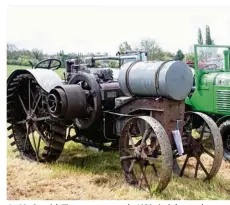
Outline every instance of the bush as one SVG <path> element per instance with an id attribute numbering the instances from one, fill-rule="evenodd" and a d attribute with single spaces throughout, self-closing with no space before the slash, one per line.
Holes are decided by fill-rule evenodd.
<path id="1" fill-rule="evenodd" d="M 7 60 L 7 64 L 10 65 L 21 65 L 21 61 L 19 60 Z"/>
<path id="2" fill-rule="evenodd" d="M 21 60 L 21 65 L 24 66 L 30 66 L 30 64 L 28 60 L 24 59 Z"/>

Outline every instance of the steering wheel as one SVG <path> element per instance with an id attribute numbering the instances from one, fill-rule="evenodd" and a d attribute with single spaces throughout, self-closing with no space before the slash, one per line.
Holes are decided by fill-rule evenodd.
<path id="1" fill-rule="evenodd" d="M 49 58 L 51 59 L 48 59 L 41 61 L 34 66 L 34 69 L 39 68 L 49 69 L 56 70 L 59 68 L 60 68 L 61 64 L 61 61 L 57 59 L 53 58 Z M 44 66 L 40 66 L 43 64 L 44 64 Z"/>

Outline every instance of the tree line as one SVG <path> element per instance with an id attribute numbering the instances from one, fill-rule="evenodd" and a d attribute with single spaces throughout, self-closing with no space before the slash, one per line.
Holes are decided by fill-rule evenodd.
<path id="1" fill-rule="evenodd" d="M 61 62 L 63 68 L 65 65 L 65 61 L 68 59 L 81 59 L 87 56 L 92 56 L 92 53 L 87 53 L 85 56 L 82 52 L 74 53 L 66 53 L 62 50 L 53 55 L 46 54 L 41 50 L 35 48 L 31 50 L 25 49 L 19 49 L 13 44 L 7 43 L 7 64 L 29 66 L 30 64 L 29 60 L 34 64 L 44 59 L 51 58 L 58 58 Z M 136 46 L 132 46 L 126 41 L 122 42 L 118 47 L 119 52 L 123 52 L 129 50 L 142 50 L 148 52 L 148 61 L 159 60 L 164 60 L 162 61 L 169 60 L 194 60 L 194 53 L 192 52 L 184 54 L 180 48 L 176 53 L 172 53 L 168 51 L 164 51 L 158 44 L 155 40 L 150 38 L 146 38 L 141 40 Z M 211 33 L 209 25 L 206 26 L 205 44 L 210 45 L 214 44 L 214 40 L 211 37 Z M 198 34 L 197 43 L 201 45 L 204 44 L 203 37 L 202 33 L 200 28 L 198 28 Z M 97 56 L 100 53 L 96 53 Z M 105 55 L 109 55 L 106 52 Z"/>

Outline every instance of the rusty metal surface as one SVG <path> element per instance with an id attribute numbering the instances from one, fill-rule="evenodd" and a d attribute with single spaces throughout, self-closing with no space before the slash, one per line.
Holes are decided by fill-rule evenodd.
<path id="1" fill-rule="evenodd" d="M 113 111 L 121 114 L 140 113 L 140 111 L 144 111 L 148 110 L 152 111 L 152 117 L 153 117 L 160 122 L 166 131 L 172 145 L 173 145 L 172 130 L 176 129 L 176 121 L 180 119 L 183 123 L 184 117 L 184 113 L 185 105 L 184 101 L 177 101 L 165 98 L 156 98 L 152 97 L 154 98 L 135 98 L 132 100 L 125 103 Z M 183 126 L 181 123 L 180 129 L 181 133 L 183 129 Z"/>
<path id="2" fill-rule="evenodd" d="M 120 138 L 120 155 L 122 168 L 123 168 L 126 180 L 130 184 L 136 186 L 142 182 L 138 181 L 133 169 L 131 169 L 133 165 L 131 161 L 135 159 L 134 163 L 138 163 L 146 166 L 151 164 L 146 163 L 151 159 L 158 160 L 154 156 L 153 150 L 147 154 L 145 145 L 146 139 L 150 136 L 145 133 L 151 134 L 150 133 L 154 134 L 155 139 L 158 141 L 158 145 L 162 156 L 162 160 L 160 168 L 157 182 L 156 191 L 160 191 L 164 190 L 167 186 L 171 178 L 173 162 L 172 151 L 171 145 L 169 139 L 165 130 L 161 124 L 155 119 L 149 116 L 142 116 L 138 117 L 134 117 L 128 120 L 125 125 L 122 131 L 122 135 Z M 138 119 L 148 124 L 142 137 L 141 143 L 131 146 L 135 150 L 131 154 L 126 152 L 127 149 L 129 149 L 130 131 L 130 125 L 137 123 Z M 149 183 L 145 179 L 145 183 L 149 190 L 151 191 Z M 153 147 L 147 147 L 151 149 Z M 139 155 L 137 153 L 143 153 Z M 153 163 L 153 167 L 155 167 Z"/>
<path id="3" fill-rule="evenodd" d="M 208 172 L 206 169 L 206 176 L 204 179 L 210 180 L 211 179 L 217 174 L 220 168 L 222 162 L 223 156 L 223 144 L 222 139 L 219 128 L 218 128 L 216 124 L 208 115 L 198 112 L 186 112 L 185 114 L 185 118 L 189 117 L 191 115 L 196 115 L 203 119 L 202 134 L 201 139 L 203 136 L 205 131 L 203 130 L 207 130 L 206 125 L 208 126 L 209 137 L 211 137 L 212 144 L 214 149 L 213 159 L 212 163 L 211 168 Z M 200 156 L 204 153 L 206 153 L 209 155 L 204 149 L 202 143 L 202 141 L 199 141 L 199 138 L 194 140 L 193 137 L 189 137 L 193 139 L 192 140 L 188 141 L 187 148 L 185 151 L 188 159 L 192 157 L 193 157 L 197 160 L 197 164 L 201 164 L 200 160 Z M 175 157 L 174 162 L 173 169 L 174 173 L 175 173 L 181 176 L 183 173 L 181 175 L 181 170 L 183 170 L 179 166 L 177 159 Z M 196 178 L 197 177 L 197 173 L 193 176 Z M 202 167 L 204 171 L 205 167 L 204 168 Z M 186 165 L 187 161 L 186 163 L 183 163 Z M 191 132 L 192 134 L 192 129 Z M 197 169 L 199 168 L 194 168 Z"/>

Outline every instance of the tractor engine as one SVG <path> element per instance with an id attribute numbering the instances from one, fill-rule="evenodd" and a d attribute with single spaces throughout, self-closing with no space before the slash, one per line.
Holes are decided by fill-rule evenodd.
<path id="1" fill-rule="evenodd" d="M 68 76 L 68 80 L 65 84 L 59 85 L 50 90 L 47 98 L 48 100 L 48 109 L 51 116 L 59 120 L 74 120 L 74 124 L 79 133 L 85 136 L 88 136 L 97 133 L 97 137 L 102 134 L 101 130 L 103 129 L 102 120 L 102 111 L 107 110 L 114 109 L 115 105 L 115 98 L 119 97 L 121 94 L 118 81 L 113 80 L 113 74 L 112 69 L 108 68 L 94 68 L 90 70 L 84 70 L 84 65 L 77 65 L 74 63 L 72 63 L 72 70 Z M 74 68 L 76 72 L 72 72 Z"/>
<path id="2" fill-rule="evenodd" d="M 110 118 L 105 111 L 111 111 L 117 108 L 127 100 L 134 96 L 141 97 L 152 97 L 161 96 L 175 100 L 183 100 L 188 94 L 192 85 L 192 73 L 188 67 L 188 66 L 180 62 L 170 61 L 163 62 L 161 61 L 153 63 L 141 62 L 135 61 L 137 62 L 128 63 L 123 65 L 120 70 L 118 80 L 113 80 L 113 70 L 109 68 L 87 68 L 86 66 L 83 72 L 84 65 L 78 64 L 74 61 L 71 65 L 71 71 L 69 74 L 69 79 L 67 83 L 59 85 L 50 90 L 47 98 L 48 100 L 48 109 L 51 116 L 59 120 L 68 121 L 68 120 L 73 121 L 78 134 L 94 140 L 103 139 L 113 139 L 120 135 L 120 130 L 124 123 L 114 119 L 114 116 Z M 117 126 L 113 126 L 113 123 L 106 123 L 114 121 Z M 74 68 L 76 72 L 72 72 Z M 151 80 L 155 77 L 155 81 Z"/>

